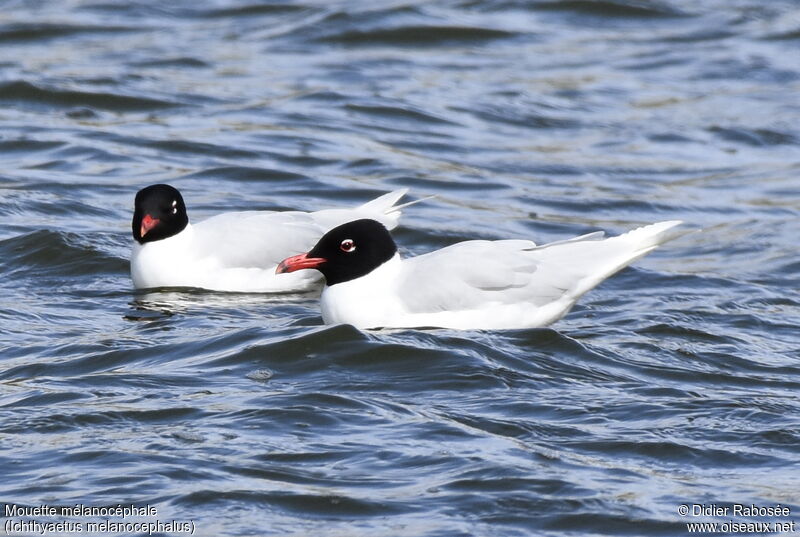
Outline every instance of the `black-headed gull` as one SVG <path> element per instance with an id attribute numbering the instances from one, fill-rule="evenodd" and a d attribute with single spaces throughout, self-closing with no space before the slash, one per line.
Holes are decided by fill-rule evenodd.
<path id="1" fill-rule="evenodd" d="M 644 226 L 619 236 L 605 239 L 601 231 L 571 239 L 538 246 L 528 240 L 466 241 L 417 257 L 401 259 L 394 241 L 384 225 L 372 219 L 363 219 L 343 224 L 326 233 L 308 253 L 290 257 L 278 264 L 277 273 L 290 273 L 303 269 L 317 269 L 327 280 L 321 298 L 322 319 L 328 324 L 346 323 L 361 328 L 390 328 L 439 327 L 457 329 L 513 329 L 545 326 L 564 316 L 580 297 L 608 277 L 677 235 L 668 231 L 682 222 L 670 221 Z"/>
<path id="2" fill-rule="evenodd" d="M 391 228 L 397 225 L 403 205 L 395 205 L 408 189 L 391 192 L 352 209 L 331 209 L 314 212 L 287 211 L 283 212 L 259 211 L 234 212 L 217 215 L 196 224 L 189 224 L 185 203 L 179 191 L 170 185 L 156 184 L 142 189 L 136 194 L 132 228 L 134 242 L 130 264 L 133 283 L 136 288 L 175 287 L 193 287 L 222 291 L 245 292 L 290 292 L 313 288 L 321 279 L 317 273 L 309 272 L 292 275 L 275 275 L 276 266 L 284 257 L 310 249 L 325 232 L 345 222 L 362 218 L 374 219 Z"/>

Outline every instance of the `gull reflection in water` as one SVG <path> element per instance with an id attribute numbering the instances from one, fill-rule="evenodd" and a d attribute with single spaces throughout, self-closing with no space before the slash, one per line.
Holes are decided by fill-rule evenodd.
<path id="1" fill-rule="evenodd" d="M 245 315 L 248 310 L 261 315 L 265 314 L 264 307 L 271 308 L 284 305 L 296 305 L 307 300 L 318 301 L 320 289 L 300 293 L 282 294 L 217 292 L 191 288 L 160 288 L 137 292 L 129 303 L 129 309 L 122 318 L 132 321 L 151 321 L 167 319 L 177 314 L 184 314 L 198 309 L 207 312 L 214 311 L 218 314 L 226 311 L 240 317 Z"/>

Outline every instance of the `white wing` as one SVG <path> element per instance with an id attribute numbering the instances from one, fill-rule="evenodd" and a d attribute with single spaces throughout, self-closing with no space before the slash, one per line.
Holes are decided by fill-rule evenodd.
<path id="1" fill-rule="evenodd" d="M 398 225 L 401 214 L 401 210 L 422 200 L 418 200 L 400 205 L 395 205 L 409 190 L 404 188 L 383 195 L 362 205 L 352 209 L 332 209 L 318 211 L 310 214 L 315 222 L 327 231 L 339 225 L 358 219 L 371 219 L 379 221 L 389 230 L 393 229 Z"/>
<path id="2" fill-rule="evenodd" d="M 522 240 L 488 241 L 477 240 L 463 242 L 423 255 L 403 260 L 403 267 L 398 284 L 398 294 L 402 297 L 409 313 L 432 313 L 442 311 L 456 311 L 483 307 L 494 302 L 517 301 L 526 297 L 525 290 L 537 268 L 535 263 L 523 254 L 536 247 L 533 242 Z"/>
<path id="3" fill-rule="evenodd" d="M 619 270 L 656 248 L 660 244 L 676 236 L 665 233 L 681 222 L 671 221 L 643 227 L 620 236 L 602 240 L 603 232 L 598 232 L 537 247 L 528 241 L 471 241 L 457 244 L 432 253 L 405 260 L 397 290 L 409 314 L 419 314 L 473 310 L 498 311 L 505 306 L 520 305 L 518 314 L 530 321 L 520 320 L 520 324 L 537 325 L 551 322 L 566 313 L 579 297 Z M 536 313 L 537 308 L 542 310 L 541 314 Z"/>
<path id="4" fill-rule="evenodd" d="M 258 267 L 263 268 L 274 266 L 287 256 L 298 254 L 310 249 L 327 230 L 314 221 L 310 214 L 296 211 L 282 212 L 249 211 L 221 214 L 193 225 L 195 232 L 194 250 L 197 257 L 213 257 L 219 260 L 220 266 L 225 268 L 244 267 Z"/>
<path id="5" fill-rule="evenodd" d="M 199 257 L 212 256 L 218 259 L 222 267 L 229 268 L 257 267 L 262 268 L 273 267 L 288 256 L 305 252 L 311 249 L 325 232 L 340 224 L 360 218 L 370 218 L 378 220 L 391 229 L 397 225 L 403 206 L 394 205 L 407 192 L 406 188 L 385 194 L 354 209 L 332 209 L 309 213 L 297 211 L 274 212 L 266 211 L 251 211 L 227 213 L 215 216 L 194 225 L 196 239 L 194 246 Z"/>

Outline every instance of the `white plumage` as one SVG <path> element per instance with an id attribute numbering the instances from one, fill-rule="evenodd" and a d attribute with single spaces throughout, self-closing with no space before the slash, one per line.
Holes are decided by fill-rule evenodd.
<path id="1" fill-rule="evenodd" d="M 195 224 L 187 224 L 183 230 L 170 237 L 142 244 L 134 242 L 131 258 L 131 275 L 135 288 L 176 287 L 194 287 L 221 291 L 244 292 L 286 292 L 306 290 L 318 286 L 319 274 L 307 271 L 300 273 L 275 275 L 276 265 L 286 256 L 308 250 L 325 232 L 342 223 L 361 218 L 376 219 L 389 228 L 397 227 L 403 205 L 395 205 L 401 197 L 407 193 L 407 188 L 385 194 L 354 209 L 331 209 L 308 213 L 297 211 L 276 212 L 264 211 L 236 212 L 221 214 Z"/>
<path id="2" fill-rule="evenodd" d="M 325 287 L 321 299 L 322 317 L 327 324 L 346 323 L 362 328 L 399 327 L 441 327 L 457 329 L 513 329 L 545 326 L 564 316 L 582 295 L 610 276 L 678 234 L 668 232 L 680 221 L 668 221 L 642 227 L 616 237 L 603 239 L 603 233 L 599 232 L 541 246 L 525 240 L 477 241 L 462 242 L 418 257 L 402 259 L 397 254 L 364 276 Z"/>

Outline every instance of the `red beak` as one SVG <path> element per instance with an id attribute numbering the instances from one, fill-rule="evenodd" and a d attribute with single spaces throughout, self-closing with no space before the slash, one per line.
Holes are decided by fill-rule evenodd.
<path id="1" fill-rule="evenodd" d="M 152 218 L 149 214 L 145 214 L 144 218 L 142 220 L 140 231 L 140 238 L 144 238 L 147 233 L 160 222 L 159 219 Z"/>
<path id="2" fill-rule="evenodd" d="M 307 269 L 316 268 L 328 261 L 324 258 L 310 258 L 307 253 L 305 253 L 286 258 L 276 267 L 276 274 L 288 273 L 303 269 Z"/>

